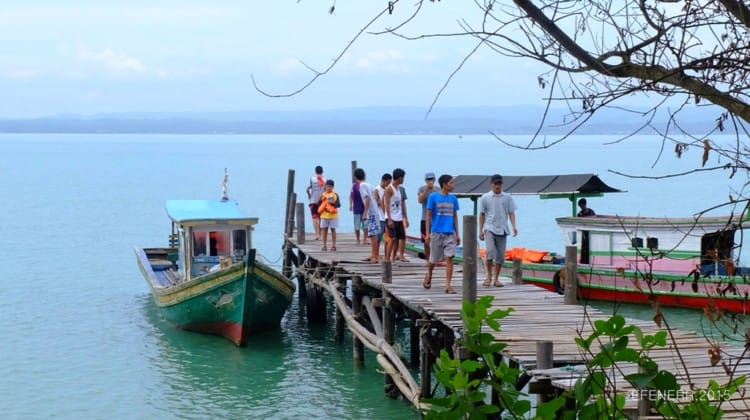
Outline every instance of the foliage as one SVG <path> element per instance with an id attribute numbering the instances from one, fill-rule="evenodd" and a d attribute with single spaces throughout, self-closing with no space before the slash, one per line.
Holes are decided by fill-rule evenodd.
<path id="1" fill-rule="evenodd" d="M 707 389 L 681 390 L 674 373 L 661 369 L 649 355 L 650 351 L 667 345 L 668 333 L 663 330 L 647 335 L 637 325 L 627 325 L 623 317 L 616 314 L 608 319 L 593 321 L 593 332 L 586 337 L 576 337 L 575 340 L 587 362 L 587 375 L 576 382 L 573 390 L 537 407 L 533 419 L 554 419 L 597 418 L 626 419 L 625 411 L 626 395 L 617 392 L 616 375 L 620 374 L 637 390 L 627 395 L 632 398 L 649 400 L 655 410 L 666 419 L 720 419 L 723 415 L 721 404 L 735 394 L 746 381 L 746 376 L 735 377 L 723 385 L 711 380 Z M 502 414 L 503 418 L 523 419 L 531 417 L 531 404 L 527 394 L 516 390 L 515 385 L 521 372 L 511 367 L 499 356 L 507 344 L 495 340 L 490 332 L 482 332 L 485 325 L 493 331 L 501 331 L 500 321 L 513 312 L 513 308 L 490 310 L 494 296 L 483 296 L 474 304 L 464 300 L 461 314 L 465 330 L 460 343 L 472 356 L 465 359 L 451 355 L 443 348 L 435 366 L 435 378 L 446 390 L 446 395 L 422 400 L 430 406 L 424 413 L 427 419 L 479 419 Z M 497 403 L 487 403 L 486 389 L 497 391 Z M 566 398 L 575 401 L 574 409 L 564 409 Z M 638 368 L 635 373 L 622 373 L 627 366 Z"/>
<path id="2" fill-rule="evenodd" d="M 712 380 L 707 389 L 681 390 L 674 373 L 660 369 L 656 362 L 649 356 L 649 352 L 654 348 L 667 346 L 667 331 L 661 330 L 652 335 L 643 333 L 642 329 L 635 325 L 626 325 L 624 317 L 614 314 L 610 319 L 593 321 L 594 330 L 587 338 L 577 337 L 575 341 L 584 352 L 588 360 L 589 373 L 585 379 L 577 381 L 573 392 L 581 418 L 601 418 L 626 419 L 623 409 L 625 402 L 625 396 L 615 392 L 614 374 L 628 365 L 638 367 L 638 372 L 624 375 L 625 379 L 638 390 L 630 396 L 647 399 L 660 414 L 666 418 L 683 419 L 720 418 L 724 415 L 720 407 L 722 401 L 734 394 L 747 378 L 742 376 L 733 379 L 723 386 Z M 594 343 L 599 343 L 599 350 L 594 352 Z M 635 339 L 635 348 L 631 347 L 631 337 Z"/>
<path id="3" fill-rule="evenodd" d="M 458 342 L 472 354 L 470 358 L 463 360 L 456 356 L 452 357 L 446 350 L 442 350 L 435 366 L 435 378 L 449 392 L 444 396 L 423 400 L 432 407 L 424 413 L 427 419 L 483 418 L 502 412 L 505 418 L 524 418 L 530 413 L 531 403 L 526 394 L 516 390 L 515 384 L 520 374 L 520 370 L 510 367 L 499 355 L 506 347 L 505 343 L 495 341 L 491 333 L 481 331 L 485 323 L 492 331 L 501 331 L 500 321 L 512 312 L 514 308 L 490 310 L 494 296 L 483 296 L 474 304 L 464 300 L 461 315 L 465 329 L 463 338 Z M 536 419 L 552 419 L 565 402 L 561 397 L 536 407 Z M 483 389 L 494 389 L 498 394 L 498 405 L 486 403 L 487 394 Z"/>

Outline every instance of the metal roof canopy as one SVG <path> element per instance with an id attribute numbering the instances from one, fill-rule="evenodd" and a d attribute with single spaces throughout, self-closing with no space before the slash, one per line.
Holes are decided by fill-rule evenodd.
<path id="1" fill-rule="evenodd" d="M 587 195 L 600 195 L 604 193 L 623 192 L 625 191 L 608 186 L 595 174 L 567 174 L 563 175 L 519 176 L 503 176 L 503 191 L 515 195 L 563 195 L 568 196 L 572 194 L 580 196 Z M 490 175 L 457 175 L 454 179 L 454 195 L 461 197 L 467 197 L 480 196 L 490 190 Z"/>
<path id="2" fill-rule="evenodd" d="M 503 191 L 515 195 L 539 195 L 541 199 L 552 198 L 567 198 L 573 202 L 573 214 L 576 214 L 575 200 L 579 197 L 592 197 L 601 196 L 605 193 L 626 192 L 606 185 L 596 174 L 565 174 L 559 175 L 507 176 L 503 176 Z M 476 204 L 479 197 L 490 190 L 490 175 L 456 175 L 454 179 L 454 187 L 453 194 L 460 198 L 470 198 Z"/>
<path id="3" fill-rule="evenodd" d="M 258 218 L 248 216 L 240 210 L 236 201 L 232 200 L 227 201 L 211 200 L 168 200 L 166 203 L 166 208 L 168 215 L 175 223 L 192 226 L 208 222 L 219 223 L 223 222 L 227 223 L 249 225 L 253 225 L 258 223 Z"/>

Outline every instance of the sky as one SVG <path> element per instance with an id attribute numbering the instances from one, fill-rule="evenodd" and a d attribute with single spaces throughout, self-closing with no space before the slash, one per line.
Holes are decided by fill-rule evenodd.
<path id="1" fill-rule="evenodd" d="M 268 98 L 254 90 L 252 78 L 267 92 L 280 95 L 292 92 L 306 84 L 313 74 L 309 68 L 321 70 L 328 66 L 361 28 L 380 12 L 387 2 L 380 0 L 337 0 L 333 15 L 328 11 L 334 0 L 257 0 L 243 1 L 151 0 L 109 1 L 63 0 L 4 0 L 0 20 L 0 118 L 29 118 L 65 114 L 93 114 L 115 112 L 204 112 L 258 110 L 313 110 L 368 106 L 420 106 L 428 108 L 448 78 L 477 42 L 467 37 L 407 40 L 388 34 L 366 34 L 350 48 L 333 70 L 301 93 L 287 98 Z M 437 106 L 489 106 L 519 104 L 541 104 L 545 93 L 536 86 L 536 76 L 543 70 L 532 62 L 504 58 L 486 48 L 480 48 L 440 95 Z M 457 20 L 479 18 L 472 2 L 425 2 L 421 13 L 402 33 L 416 35 L 460 31 Z M 414 2 L 399 1 L 393 15 L 386 16 L 372 27 L 373 32 L 396 25 L 413 10 Z"/>

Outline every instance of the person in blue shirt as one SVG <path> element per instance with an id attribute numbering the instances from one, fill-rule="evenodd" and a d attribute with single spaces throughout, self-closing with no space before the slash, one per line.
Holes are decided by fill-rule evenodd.
<path id="1" fill-rule="evenodd" d="M 458 219 L 457 214 L 459 207 L 457 198 L 451 193 L 455 187 L 452 175 L 443 174 L 439 177 L 438 182 L 441 188 L 438 192 L 430 194 L 427 201 L 425 220 L 426 230 L 429 234 L 425 239 L 425 245 L 429 245 L 431 250 L 428 262 L 428 270 L 423 281 L 423 287 L 427 289 L 431 288 L 431 283 L 434 266 L 440 261 L 445 260 L 446 266 L 446 274 L 445 293 L 452 294 L 456 293 L 451 284 L 453 269 L 453 259 L 457 245 L 461 243 L 458 233 Z"/>

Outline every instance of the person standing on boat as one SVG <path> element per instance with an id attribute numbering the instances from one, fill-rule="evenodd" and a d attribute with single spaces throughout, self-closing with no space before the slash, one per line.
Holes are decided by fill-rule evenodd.
<path id="1" fill-rule="evenodd" d="M 456 293 L 451 284 L 453 269 L 453 259 L 456 250 L 456 246 L 460 244 L 460 238 L 458 234 L 458 221 L 457 212 L 459 208 L 458 199 L 451 192 L 455 189 L 452 175 L 443 174 L 438 180 L 440 187 L 440 191 L 429 196 L 427 200 L 426 216 L 425 221 L 427 230 L 430 234 L 425 239 L 425 244 L 431 246 L 431 251 L 428 263 L 428 270 L 423 281 L 423 287 L 427 289 L 431 287 L 432 276 L 434 267 L 438 262 L 445 260 L 446 266 L 446 272 L 445 293 L 452 294 Z"/>
<path id="2" fill-rule="evenodd" d="M 425 222 L 426 213 L 427 199 L 431 193 L 438 191 L 438 189 L 435 185 L 435 175 L 432 171 L 425 174 L 425 184 L 419 187 L 418 192 L 418 201 L 422 206 L 420 225 L 420 238 L 424 245 L 424 256 L 425 260 L 429 260 L 430 248 L 425 240 L 428 235 L 428 231 L 426 229 L 426 220 Z"/>
<path id="3" fill-rule="evenodd" d="M 587 200 L 584 198 L 580 198 L 577 203 L 580 209 L 580 210 L 577 215 L 577 217 L 588 217 L 595 216 L 596 214 L 593 209 L 587 207 Z"/>
<path id="4" fill-rule="evenodd" d="M 326 180 L 323 175 L 323 167 L 319 165 L 315 167 L 315 175 L 311 177 L 309 184 L 306 190 L 309 200 L 309 206 L 315 233 L 315 240 L 320 239 L 320 217 L 318 213 L 319 202 L 322 193 L 323 193 Z"/>
<path id="5" fill-rule="evenodd" d="M 334 182 L 331 178 L 325 181 L 325 190 L 321 195 L 318 210 L 320 217 L 320 226 L 323 242 L 322 251 L 327 251 L 327 240 L 329 227 L 331 231 L 332 246 L 330 251 L 336 251 L 336 230 L 338 227 L 338 208 L 340 208 L 340 200 L 338 195 L 334 190 Z"/>
<path id="6" fill-rule="evenodd" d="M 511 232 L 508 225 L 508 219 L 510 221 L 514 238 L 518 233 L 515 215 L 516 206 L 512 197 L 508 194 L 502 194 L 503 177 L 499 174 L 491 175 L 491 190 L 480 197 L 479 205 L 479 239 L 485 241 L 486 249 L 486 265 L 487 277 L 482 286 L 488 287 L 492 284 L 496 287 L 504 286 L 499 281 L 499 276 L 505 256 L 507 236 Z"/>

